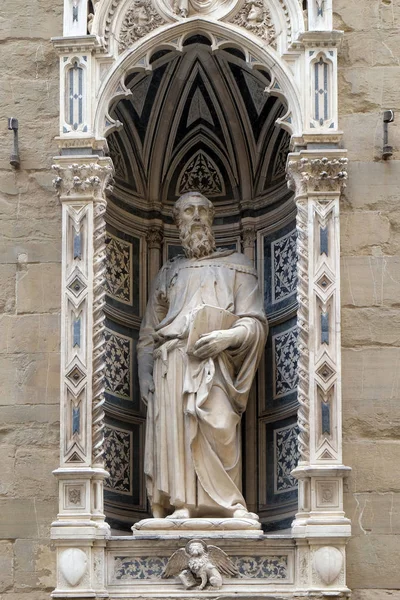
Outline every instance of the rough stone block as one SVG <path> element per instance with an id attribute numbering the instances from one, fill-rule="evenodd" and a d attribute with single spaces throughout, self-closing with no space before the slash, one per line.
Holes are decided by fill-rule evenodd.
<path id="1" fill-rule="evenodd" d="M 350 588 L 391 589 L 398 589 L 399 583 L 398 540 L 398 536 L 392 535 L 379 536 L 371 535 L 364 535 L 351 538 L 347 546 L 346 552 L 347 556 L 347 583 Z"/>
<path id="2" fill-rule="evenodd" d="M 15 453 L 15 446 L 3 444 L 1 444 L 0 449 L 1 479 L 0 477 L 0 496 L 5 496 L 13 494 L 14 482 Z M 0 579 L 1 577 L 1 567 L 0 569 Z M 0 591 L 1 589 L 1 583 L 0 585 Z"/>
<path id="3" fill-rule="evenodd" d="M 342 257 L 341 274 L 341 300 L 342 306 L 370 307 L 375 306 L 398 306 L 400 295 L 400 279 L 398 275 L 400 272 L 400 257 L 396 256 L 373 256 L 351 257 Z"/>
<path id="4" fill-rule="evenodd" d="M 21 8 L 10 0 L 3 0 L 2 9 L 2 18 L 0 21 L 0 39 L 19 38 L 39 38 L 36 45 L 37 49 L 37 54 L 40 55 L 41 48 L 47 40 L 54 36 L 62 36 L 62 4 L 59 0 L 49 5 L 45 0 L 35 0 L 25 4 Z"/>
<path id="5" fill-rule="evenodd" d="M 13 546 L 11 542 L 5 541 L 0 541 L 0 593 L 4 592 L 12 587 L 13 583 L 13 577 L 14 573 L 13 564 Z"/>
<path id="6" fill-rule="evenodd" d="M 356 493 L 375 492 L 373 493 L 400 492 L 400 445 L 397 441 L 377 441 L 365 439 L 357 440 L 353 439 L 349 441 L 344 440 L 344 463 L 352 468 L 352 472 L 347 481 L 349 492 Z"/>
<path id="7" fill-rule="evenodd" d="M 61 295 L 61 265 L 58 263 L 48 263 L 46 264 L 28 264 L 24 270 L 20 270 L 17 275 L 17 313 L 42 313 L 60 311 Z"/>
<path id="8" fill-rule="evenodd" d="M 400 429 L 400 405 L 398 401 L 400 390 L 400 349 L 376 347 L 355 349 L 343 348 L 342 353 L 343 415 L 343 428 L 345 441 L 367 438 L 372 439 L 398 439 L 398 433 Z"/>
<path id="9" fill-rule="evenodd" d="M 15 493 L 18 498 L 33 497 L 38 500 L 56 498 L 58 491 L 57 482 L 55 478 L 51 476 L 52 471 L 58 467 L 59 459 L 52 448 L 46 448 L 27 447 L 16 449 L 15 460 Z"/>
<path id="10" fill-rule="evenodd" d="M 2 392 L 0 396 L 0 406 L 11 406 L 17 404 L 59 404 L 60 357 L 58 353 L 39 353 L 37 354 L 0 354 L 0 388 Z"/>
<path id="11" fill-rule="evenodd" d="M 15 582 L 14 591 L 18 590 L 27 592 L 42 588 L 55 588 L 55 550 L 50 548 L 50 543 L 24 539 L 15 541 L 14 546 L 15 574 Z"/>
<path id="12" fill-rule="evenodd" d="M 367 36 L 365 31 L 359 31 L 347 32 L 342 44 L 340 51 L 340 65 L 346 65 L 371 67 L 384 66 L 398 66 L 400 58 L 400 48 L 398 42 L 398 32 L 395 28 L 391 29 L 370 29 Z"/>
<path id="13" fill-rule="evenodd" d="M 381 156 L 383 139 L 382 118 L 381 112 L 374 111 L 371 113 L 340 113 L 339 118 L 340 129 L 344 130 L 343 144 L 347 151 L 347 155 L 350 161 L 374 162 L 375 157 Z M 339 111 L 341 106 L 341 96 L 339 96 Z"/>
<path id="14" fill-rule="evenodd" d="M 378 2 L 366 2 L 357 6 L 358 10 L 354 10 L 354 6 L 349 4 L 347 0 L 335 0 L 334 5 L 334 27 L 345 32 L 360 31 L 371 28 L 379 24 L 379 6 Z"/>
<path id="15" fill-rule="evenodd" d="M 0 520 L 0 538 L 11 539 L 21 538 L 26 539 L 38 537 L 38 526 L 35 501 L 31 499 L 12 499 L 14 500 L 0 498 L 0 513 L 2 517 Z"/>
<path id="16" fill-rule="evenodd" d="M 397 309 L 384 307 L 376 308 L 348 308 L 344 307 L 342 311 L 342 345 L 349 347 L 366 345 L 375 346 L 400 346 L 400 313 Z"/>
<path id="17" fill-rule="evenodd" d="M 0 313 L 10 313 L 14 312 L 15 308 L 15 288 L 16 270 L 16 266 L 7 264 L 5 265 L 0 265 Z"/>
<path id="18" fill-rule="evenodd" d="M 341 227 L 341 249 L 342 255 L 373 254 L 375 247 L 384 248 L 389 241 L 391 233 L 390 228 L 390 222 L 388 216 L 379 212 L 371 211 L 363 212 L 343 212 L 340 219 Z"/>
<path id="19" fill-rule="evenodd" d="M 59 407 L 56 405 L 30 405 L 22 406 L 6 406 L 0 407 L 0 425 L 13 429 L 13 425 L 30 423 L 50 425 L 59 422 Z"/>
<path id="20" fill-rule="evenodd" d="M 342 204 L 347 207 L 349 206 L 354 209 L 391 211 L 397 209 L 400 203 L 400 191 L 398 183 L 400 176 L 400 161 L 363 162 L 351 161 L 349 164 L 349 175 L 348 184 L 342 197 Z"/>
<path id="21" fill-rule="evenodd" d="M 0 320 L 0 353 L 32 353 L 55 352 L 59 352 L 59 314 L 45 314 L 43 315 L 22 315 L 12 316 L 4 315 Z"/>
<path id="22" fill-rule="evenodd" d="M 353 589 L 351 596 L 352 600 L 400 600 L 400 590 L 386 590 L 381 589 L 377 590 L 361 589 Z"/>
<path id="23" fill-rule="evenodd" d="M 381 97 L 386 84 L 385 73 L 385 69 L 381 67 L 359 67 L 342 69 L 339 72 L 339 79 L 338 83 L 340 91 L 340 110 L 342 114 L 357 113 L 365 113 L 381 110 Z"/>
<path id="24" fill-rule="evenodd" d="M 57 420 L 50 423 L 46 423 L 28 422 L 24 424 L 8 423 L 4 423 L 0 425 L 0 443 L 19 447 L 24 446 L 51 447 L 56 456 L 59 452 L 59 425 Z M 54 418 L 53 414 L 48 419 Z M 32 414 L 30 410 L 26 412 Z M 59 412 L 59 408 L 55 413 Z"/>

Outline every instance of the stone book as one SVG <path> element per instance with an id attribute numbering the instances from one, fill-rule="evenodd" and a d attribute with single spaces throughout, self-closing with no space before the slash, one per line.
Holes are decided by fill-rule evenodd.
<path id="1" fill-rule="evenodd" d="M 200 336 L 218 330 L 223 330 L 230 329 L 238 319 L 239 317 L 224 309 L 209 305 L 203 305 L 193 313 L 191 322 L 189 328 L 189 333 L 187 345 L 187 353 L 193 353 L 195 343 L 199 340 Z"/>

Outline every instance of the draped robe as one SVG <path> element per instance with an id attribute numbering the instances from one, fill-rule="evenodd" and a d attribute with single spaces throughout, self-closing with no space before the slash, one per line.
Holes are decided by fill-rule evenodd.
<path id="1" fill-rule="evenodd" d="M 148 403 L 145 451 L 145 471 L 147 491 L 151 504 L 158 504 L 169 510 L 173 507 L 185 505 L 197 516 L 232 516 L 235 509 L 246 507 L 241 491 L 241 450 L 240 421 L 263 349 L 267 332 L 267 325 L 255 270 L 244 254 L 219 250 L 209 256 L 199 259 L 178 258 L 165 264 L 156 278 L 140 332 L 138 347 L 139 373 L 153 370 L 155 390 Z M 240 347 L 227 349 L 213 359 L 198 359 L 185 352 L 191 319 L 195 311 L 204 304 L 225 309 L 239 318 L 232 327 L 243 326 L 247 334 Z"/>

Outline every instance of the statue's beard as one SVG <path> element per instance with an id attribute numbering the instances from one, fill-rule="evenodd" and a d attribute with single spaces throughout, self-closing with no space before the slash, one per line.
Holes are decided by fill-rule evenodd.
<path id="1" fill-rule="evenodd" d="M 187 224 L 182 224 L 180 230 L 180 239 L 187 258 L 200 258 L 208 256 L 216 249 L 215 240 L 211 227 L 205 224 L 201 224 L 201 228 L 196 228 L 192 231 L 193 226 L 198 224 L 191 223 Z"/>

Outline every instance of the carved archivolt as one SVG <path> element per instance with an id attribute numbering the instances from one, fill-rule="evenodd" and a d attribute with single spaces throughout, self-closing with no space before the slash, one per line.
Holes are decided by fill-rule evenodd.
<path id="1" fill-rule="evenodd" d="M 105 45 L 108 49 L 112 36 L 118 41 L 119 52 L 128 48 L 136 41 L 144 37 L 156 28 L 165 24 L 182 21 L 197 16 L 201 18 L 210 18 L 215 21 L 222 20 L 232 22 L 257 36 L 269 44 L 273 43 L 278 33 L 283 35 L 286 44 L 291 43 L 293 31 L 301 31 L 305 28 L 302 11 L 299 0 L 280 0 L 270 3 L 265 0 L 133 0 L 129 2 L 122 0 L 110 0 L 105 3 L 95 4 L 94 13 L 89 15 L 89 22 L 88 26 L 91 34 L 95 34 L 102 38 Z"/>

